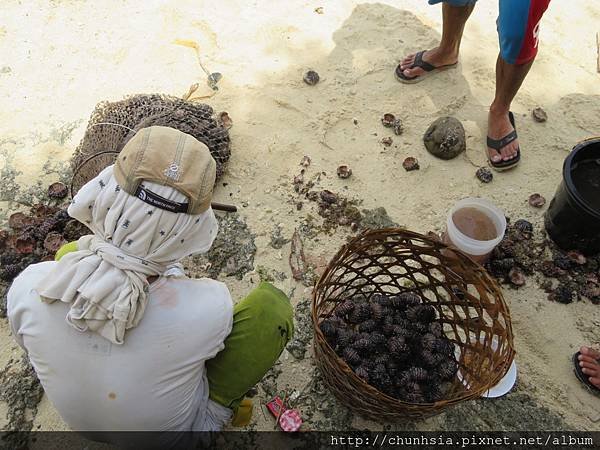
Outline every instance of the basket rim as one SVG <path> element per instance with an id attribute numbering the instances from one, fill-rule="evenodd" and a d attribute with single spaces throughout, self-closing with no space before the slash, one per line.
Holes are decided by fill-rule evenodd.
<path id="1" fill-rule="evenodd" d="M 314 337 L 315 355 L 320 364 L 327 364 L 320 360 L 320 354 L 327 351 L 336 356 L 335 360 L 331 362 L 336 364 L 343 372 L 364 389 L 373 390 L 391 404 L 401 407 L 407 407 L 429 409 L 433 408 L 440 409 L 479 397 L 500 381 L 507 373 L 515 357 L 514 338 L 510 311 L 498 283 L 481 264 L 456 247 L 433 239 L 425 235 L 411 231 L 403 227 L 390 227 L 378 229 L 367 229 L 345 243 L 331 259 L 323 272 L 313 287 L 311 303 L 311 315 Z M 440 400 L 435 402 L 411 403 L 389 396 L 356 375 L 350 366 L 335 351 L 327 341 L 319 326 L 319 316 L 317 298 L 320 288 L 328 278 L 338 262 L 362 241 L 375 235 L 401 235 L 419 240 L 449 249 L 460 258 L 466 261 L 483 275 L 483 281 L 489 284 L 502 308 L 505 319 L 506 344 L 505 357 L 501 365 L 494 369 L 495 376 L 491 378 L 489 382 L 476 389 L 465 389 L 464 393 L 451 399 Z M 325 347 L 318 350 L 317 347 Z"/>

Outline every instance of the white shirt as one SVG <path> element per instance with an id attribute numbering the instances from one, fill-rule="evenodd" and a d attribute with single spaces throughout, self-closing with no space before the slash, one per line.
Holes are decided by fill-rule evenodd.
<path id="1" fill-rule="evenodd" d="M 67 424 L 74 430 L 91 431 L 151 430 L 156 431 L 218 431 L 230 417 L 231 411 L 209 400 L 209 390 L 204 363 L 224 348 L 224 341 L 232 329 L 233 303 L 227 287 L 222 283 L 210 279 L 160 278 L 150 285 L 149 302 L 139 326 L 128 331 L 123 345 L 116 345 L 94 333 L 77 331 L 64 320 L 70 306 L 60 301 L 48 304 L 41 301 L 34 288 L 55 266 L 56 262 L 44 262 L 30 266 L 15 279 L 7 297 L 8 316 L 15 339 L 27 353 L 48 397 Z"/>

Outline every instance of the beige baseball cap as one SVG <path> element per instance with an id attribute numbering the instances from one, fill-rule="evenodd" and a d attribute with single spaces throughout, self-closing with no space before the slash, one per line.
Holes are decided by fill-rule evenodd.
<path id="1" fill-rule="evenodd" d="M 161 126 L 151 126 L 140 130 L 126 143 L 115 162 L 114 169 L 115 178 L 123 190 L 149 204 L 168 211 L 192 214 L 199 214 L 207 210 L 211 205 L 212 194 L 216 176 L 216 164 L 207 146 L 192 136 L 173 128 Z M 144 188 L 142 181 L 149 181 L 172 187 L 189 198 L 187 203 L 181 203 L 166 199 Z"/>

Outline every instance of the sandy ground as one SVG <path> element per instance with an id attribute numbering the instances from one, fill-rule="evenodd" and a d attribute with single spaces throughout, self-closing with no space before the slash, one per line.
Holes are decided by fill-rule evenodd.
<path id="1" fill-rule="evenodd" d="M 593 2 L 553 2 L 543 21 L 539 56 L 514 104 L 524 161 L 516 170 L 495 176 L 492 184 L 482 184 L 473 176 L 477 167 L 485 165 L 486 110 L 494 95 L 494 66 L 498 48 L 495 24 L 497 1 L 480 2 L 466 28 L 459 68 L 417 85 L 401 85 L 393 78 L 393 68 L 405 53 L 434 45 L 440 37 L 440 7 L 429 7 L 424 0 L 365 2 L 350 0 L 323 2 L 157 0 L 88 2 L 75 0 L 33 1 L 4 0 L 0 15 L 0 171 L 10 167 L 22 173 L 3 172 L 0 218 L 28 203 L 36 194 L 28 188 L 56 180 L 81 137 L 90 112 L 98 101 L 121 99 L 125 94 L 158 92 L 182 96 L 195 81 L 201 84 L 200 96 L 210 93 L 192 50 L 172 44 L 176 38 L 197 40 L 209 70 L 223 73 L 219 94 L 207 101 L 218 111 L 227 110 L 232 118 L 232 156 L 224 186 L 217 188 L 216 201 L 247 203 L 240 213 L 256 237 L 256 265 L 287 275 L 279 284 L 292 295 L 295 304 L 310 296 L 310 290 L 292 280 L 288 263 L 289 243 L 277 250 L 269 246 L 270 234 L 278 223 L 288 240 L 313 207 L 295 211 L 292 179 L 304 154 L 312 157 L 311 175 L 324 170 L 320 186 L 362 201 L 363 208 L 385 207 L 393 221 L 419 232 L 442 228 L 448 208 L 461 197 L 474 196 L 489 198 L 513 218 L 526 218 L 541 227 L 543 211 L 528 207 L 527 197 L 537 191 L 550 200 L 560 180 L 563 159 L 578 140 L 600 134 L 600 76 L 596 71 L 595 35 L 600 18 L 600 5 Z M 544 427 L 542 415 L 555 416 L 566 429 L 598 430 L 600 403 L 579 385 L 570 368 L 570 355 L 583 343 L 600 342 L 600 309 L 587 301 L 568 305 L 550 303 L 532 280 L 524 289 L 503 291 L 513 317 L 519 372 L 518 392 L 511 398 L 525 398 L 534 405 L 527 420 L 475 422 L 472 416 L 486 417 L 488 409 L 511 415 L 510 401 L 468 402 L 460 411 L 413 424 L 417 430 L 441 428 L 444 423 L 455 423 L 455 429 L 510 429 Z M 442 115 L 453 115 L 462 121 L 467 132 L 467 153 L 452 161 L 440 161 L 426 153 L 421 136 L 431 121 Z M 299 361 L 284 351 L 277 388 L 302 389 L 312 372 L 310 356 Z M 328 261 L 348 235 L 342 230 L 306 244 L 311 257 Z M 392 112 L 403 119 L 406 131 L 389 148 L 379 144 L 382 137 L 391 135 L 378 121 L 384 112 Z M 45 397 L 35 417 L 34 429 L 59 430 L 67 428 Z M 3 319 L 0 323 L 0 366 L 20 354 Z M 235 299 L 247 293 L 258 277 L 250 273 L 241 280 L 227 279 Z M 312 88 L 303 83 L 302 74 L 309 68 L 319 72 L 322 81 Z M 549 121 L 541 125 L 531 120 L 530 109 L 541 105 L 548 113 Z M 406 156 L 418 157 L 422 170 L 405 173 L 401 164 Z M 348 180 L 337 179 L 334 169 L 343 162 L 351 166 L 355 174 Z M 272 420 L 257 410 L 252 427 L 272 430 Z M 349 416 L 341 426 L 380 428 L 377 424 Z"/>

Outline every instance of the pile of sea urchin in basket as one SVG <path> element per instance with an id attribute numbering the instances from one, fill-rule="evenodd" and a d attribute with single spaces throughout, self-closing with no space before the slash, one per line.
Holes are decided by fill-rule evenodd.
<path id="1" fill-rule="evenodd" d="M 328 342 L 340 357 L 344 359 L 357 376 L 380 391 L 392 397 L 411 403 L 435 402 L 444 398 L 450 382 L 456 375 L 458 367 L 454 354 L 454 345 L 445 335 L 433 306 L 422 302 L 419 296 L 409 291 L 398 295 L 386 295 L 375 293 L 368 298 L 362 295 L 344 301 L 336 307 L 332 315 L 321 322 L 320 328 Z"/>

